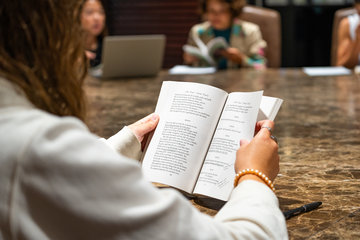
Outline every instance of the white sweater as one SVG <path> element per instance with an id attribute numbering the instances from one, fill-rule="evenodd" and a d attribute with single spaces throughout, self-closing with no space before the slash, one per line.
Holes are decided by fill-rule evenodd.
<path id="1" fill-rule="evenodd" d="M 139 163 L 133 158 L 138 158 L 141 146 L 129 129 L 125 128 L 107 141 L 99 141 L 98 137 L 90 133 L 86 126 L 76 118 L 55 116 L 36 108 L 6 80 L 0 78 L 0 239 L 62 239 L 66 240 L 79 239 L 204 239 L 288 239 L 284 217 L 278 207 L 278 200 L 272 191 L 264 184 L 254 181 L 244 181 L 234 190 L 228 203 L 213 218 L 201 213 L 176 191 L 171 189 L 159 190 L 144 180 Z"/>

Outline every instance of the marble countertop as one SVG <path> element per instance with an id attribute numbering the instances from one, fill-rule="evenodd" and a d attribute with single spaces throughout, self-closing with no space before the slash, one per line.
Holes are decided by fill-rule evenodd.
<path id="1" fill-rule="evenodd" d="M 245 70 L 229 70 L 210 75 L 189 76 L 183 75 L 168 75 L 166 71 L 161 72 L 157 77 L 107 80 L 101 80 L 87 77 L 85 89 L 89 97 L 89 104 L 88 125 L 91 131 L 103 137 L 108 137 L 114 134 L 124 126 L 133 122 L 154 111 L 162 81 L 171 80 L 201 82 L 221 88 L 228 92 L 264 90 L 264 95 L 273 96 L 285 99 L 282 107 L 276 119 L 276 128 L 274 134 L 279 138 L 280 173 L 275 182 L 276 192 L 280 202 L 280 208 L 285 211 L 315 201 L 322 201 L 323 205 L 317 210 L 297 216 L 287 220 L 289 235 L 291 239 L 360 239 L 360 78 L 356 75 L 331 77 L 309 77 L 298 69 L 285 69 L 273 70 L 269 69 L 265 71 Z M 213 216 L 216 211 L 195 204 L 199 210 Z"/>

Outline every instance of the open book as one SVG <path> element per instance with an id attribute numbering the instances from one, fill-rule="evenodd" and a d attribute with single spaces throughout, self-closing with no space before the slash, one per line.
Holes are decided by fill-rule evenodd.
<path id="1" fill-rule="evenodd" d="M 150 181 L 171 186 L 190 194 L 205 196 L 223 201 L 227 201 L 233 188 L 233 182 L 235 175 L 234 166 L 236 154 L 241 139 L 251 140 L 254 135 L 256 121 L 263 119 L 274 119 L 282 103 L 281 99 L 269 97 L 264 97 L 262 91 L 252 92 L 235 92 L 229 94 L 222 90 L 211 86 L 197 83 L 164 81 L 162 86 L 155 112 L 160 115 L 160 120 L 143 156 L 142 167 L 145 178 Z"/>
<path id="2" fill-rule="evenodd" d="M 218 50 L 224 49 L 228 48 L 228 44 L 224 38 L 222 37 L 218 37 L 209 41 L 206 46 L 200 39 L 195 39 L 195 41 L 198 47 L 196 47 L 189 45 L 184 45 L 183 47 L 183 51 L 191 55 L 196 57 L 207 65 L 210 66 L 215 66 L 216 64 L 216 56 L 215 56 Z"/>

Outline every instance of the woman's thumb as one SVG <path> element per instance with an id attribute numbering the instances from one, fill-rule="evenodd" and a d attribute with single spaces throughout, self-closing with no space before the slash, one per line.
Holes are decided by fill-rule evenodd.
<path id="1" fill-rule="evenodd" d="M 240 140 L 240 147 L 241 147 L 245 146 L 249 144 L 249 141 L 244 139 Z"/>
<path id="2" fill-rule="evenodd" d="M 155 114 L 151 114 L 148 119 L 144 122 L 139 125 L 139 129 L 142 134 L 145 134 L 155 129 L 159 120 L 159 115 Z"/>

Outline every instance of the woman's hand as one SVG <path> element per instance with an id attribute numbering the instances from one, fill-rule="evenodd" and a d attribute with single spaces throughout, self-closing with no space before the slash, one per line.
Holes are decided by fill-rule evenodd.
<path id="1" fill-rule="evenodd" d="M 188 65 L 191 65 L 198 62 L 199 60 L 198 58 L 194 56 L 187 53 L 184 53 L 183 55 L 184 63 Z"/>
<path id="2" fill-rule="evenodd" d="M 233 48 L 231 47 L 226 49 L 222 51 L 221 50 L 221 55 L 222 55 L 227 59 L 233 62 L 240 64 L 244 61 L 245 57 L 237 48 Z"/>
<path id="3" fill-rule="evenodd" d="M 159 115 L 153 113 L 142 119 L 128 126 L 141 144 L 141 149 L 143 150 L 148 137 L 149 133 L 155 129 L 159 121 Z"/>
<path id="4" fill-rule="evenodd" d="M 264 173 L 269 179 L 273 181 L 276 177 L 279 171 L 279 164 L 278 145 L 274 140 L 270 138 L 271 134 L 267 128 L 261 128 L 264 127 L 270 127 L 272 130 L 274 127 L 274 123 L 269 120 L 257 122 L 255 131 L 256 133 L 255 137 L 249 142 L 245 140 L 240 140 L 240 147 L 237 153 L 236 159 L 235 168 L 236 173 L 244 169 L 256 169 Z M 261 179 L 253 175 L 246 175 L 241 178 L 239 182 L 248 179 L 258 180 L 258 181 L 262 182 Z"/>

